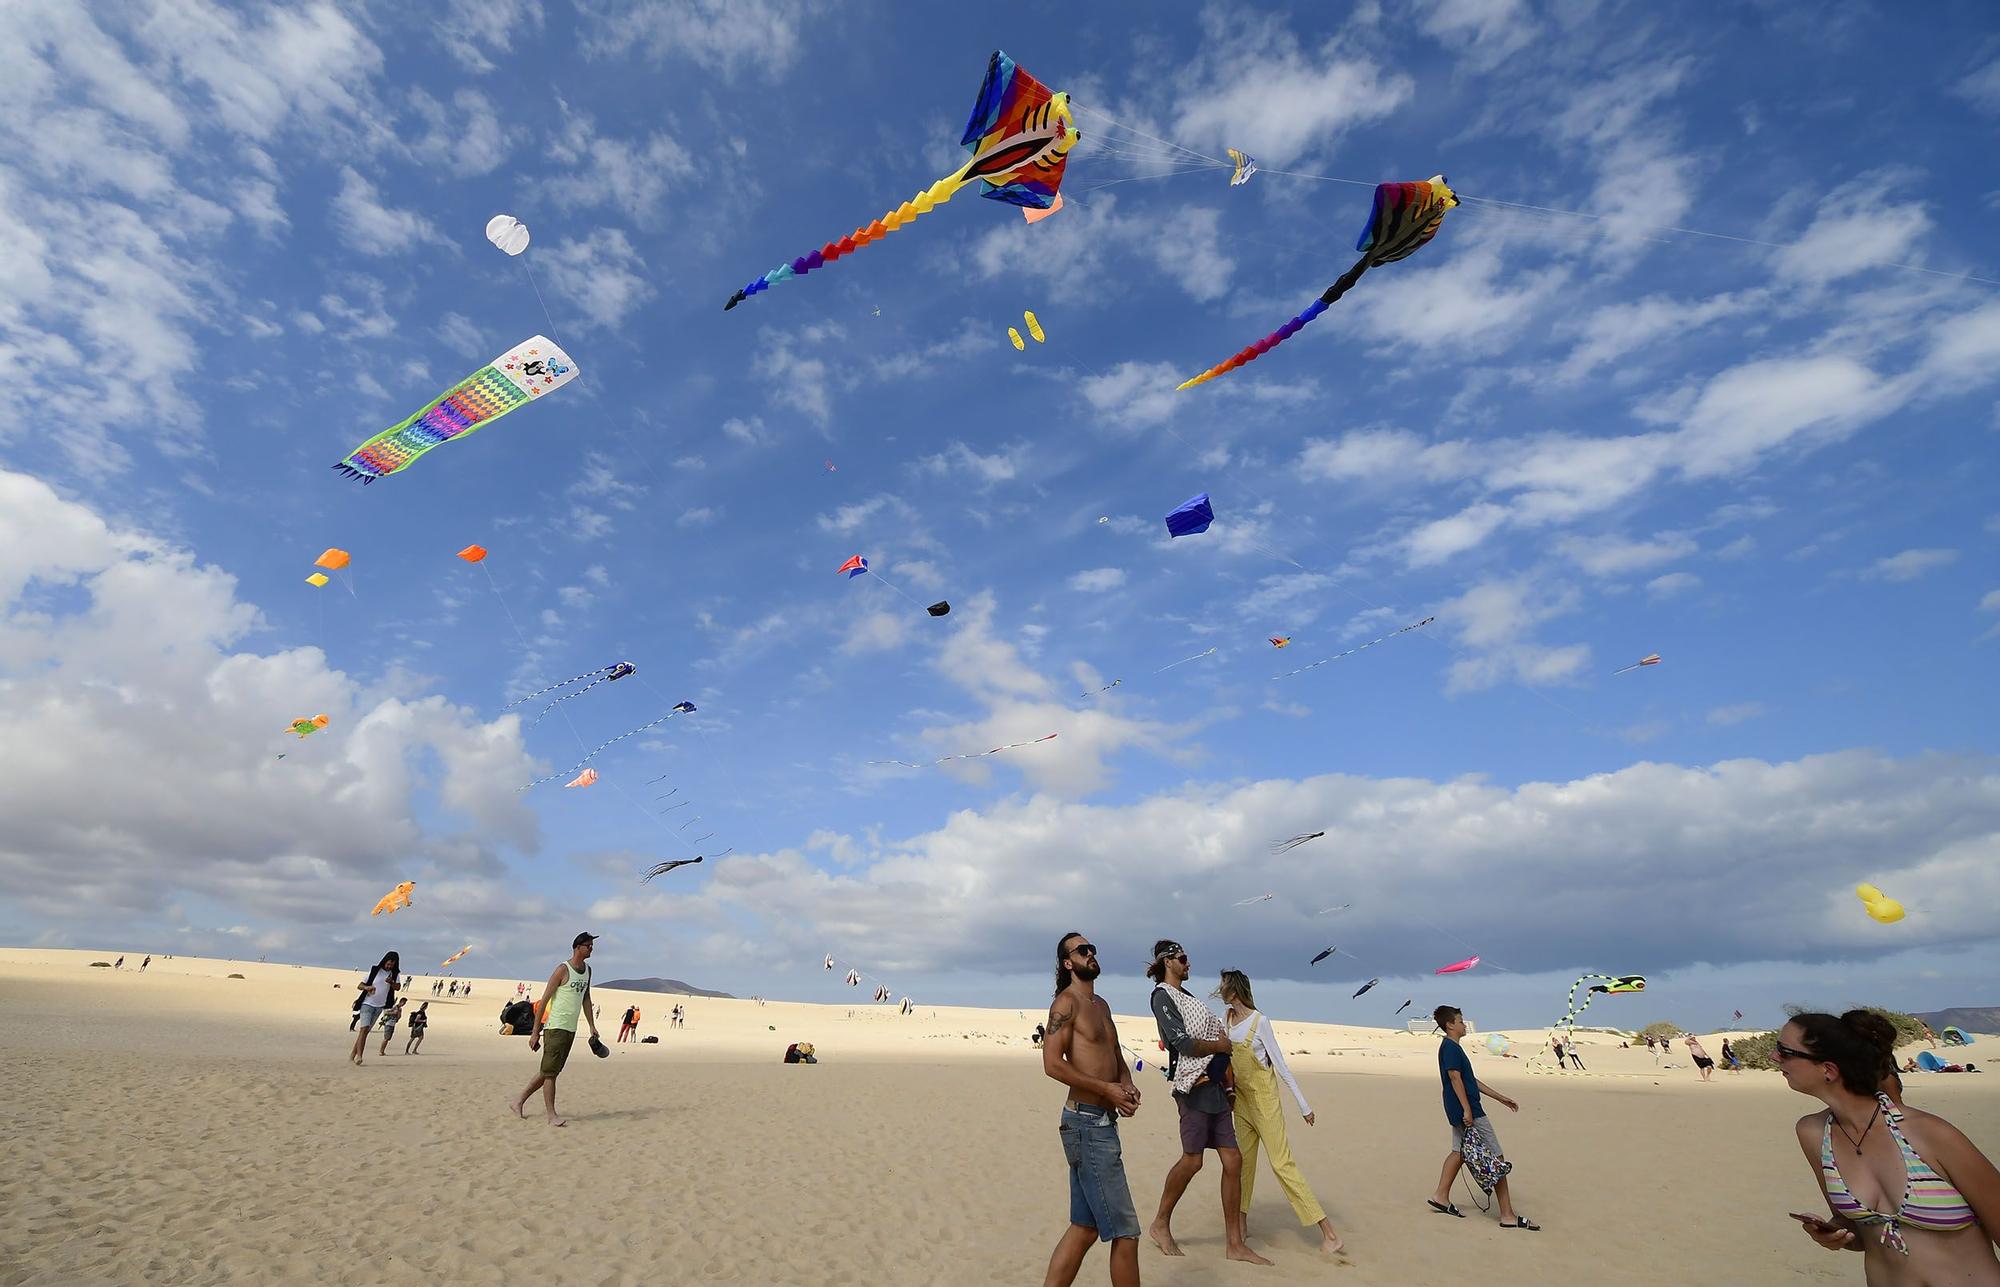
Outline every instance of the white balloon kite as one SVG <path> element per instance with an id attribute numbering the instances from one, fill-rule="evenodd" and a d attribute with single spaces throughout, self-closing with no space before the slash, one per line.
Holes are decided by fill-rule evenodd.
<path id="1" fill-rule="evenodd" d="M 491 243 L 509 256 L 519 256 L 530 244 L 529 228 L 511 215 L 501 214 L 493 217 L 486 226 L 486 236 Z"/>

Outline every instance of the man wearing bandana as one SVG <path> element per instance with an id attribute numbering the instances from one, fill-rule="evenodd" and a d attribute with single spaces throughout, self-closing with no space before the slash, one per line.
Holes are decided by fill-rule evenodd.
<path id="1" fill-rule="evenodd" d="M 1160 1206 L 1148 1234 L 1165 1255 L 1182 1255 L 1170 1229 L 1171 1216 L 1188 1185 L 1202 1167 L 1204 1150 L 1215 1149 L 1222 1163 L 1221 1194 L 1228 1259 L 1257 1264 L 1271 1263 L 1246 1245 L 1241 1207 L 1241 1158 L 1234 1127 L 1233 1111 L 1221 1079 L 1207 1075 L 1210 1058 L 1229 1055 L 1232 1046 L 1219 1018 L 1183 986 L 1190 973 L 1189 957 L 1178 941 L 1157 940 L 1147 974 L 1157 983 L 1150 1000 L 1162 1043 L 1170 1054 L 1168 1070 L 1178 1111 L 1182 1154 L 1167 1175 Z"/>

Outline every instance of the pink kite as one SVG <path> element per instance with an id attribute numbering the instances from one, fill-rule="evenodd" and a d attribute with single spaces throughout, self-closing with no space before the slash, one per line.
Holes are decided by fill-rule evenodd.
<path id="1" fill-rule="evenodd" d="M 565 784 L 566 788 L 589 787 L 598 781 L 598 772 L 593 768 L 586 768 L 573 779 Z"/>
<path id="2" fill-rule="evenodd" d="M 1464 960 L 1438 968 L 1433 972 L 1438 975 L 1443 975 L 1467 971 L 1477 966 L 1482 958 L 1476 955 Z"/>

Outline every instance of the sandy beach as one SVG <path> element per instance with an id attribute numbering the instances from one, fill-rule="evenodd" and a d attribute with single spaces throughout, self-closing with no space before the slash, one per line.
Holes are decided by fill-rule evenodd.
<path id="1" fill-rule="evenodd" d="M 15 1076 L 0 1129 L 0 1283 L 33 1284 L 319 1281 L 343 1283 L 702 1282 L 904 1284 L 1037 1282 L 1066 1219 L 1066 1176 L 1055 1128 L 1062 1090 L 1043 1076 L 1029 1038 L 1041 998 L 1015 1010 L 861 1008 L 601 992 L 599 1025 L 609 1041 L 624 1007 L 636 1000 L 658 1045 L 616 1044 L 608 1061 L 579 1052 L 560 1082 L 565 1129 L 514 1118 L 507 1105 L 535 1071 L 524 1039 L 499 1035 L 496 1014 L 519 980 L 475 979 L 472 1001 L 433 1000 L 425 1048 L 345 1063 L 350 972 L 272 964 L 158 958 L 147 973 L 89 968 L 117 952 L 0 950 L 1 1055 Z M 1291 1144 L 1349 1249 L 1340 1261 L 1322 1261 L 1266 1169 L 1251 1214 L 1252 1243 L 1277 1263 L 1266 1270 L 1224 1263 L 1213 1157 L 1176 1216 L 1184 1260 L 1141 1246 L 1146 1283 L 1858 1283 L 1861 1259 L 1815 1249 L 1784 1214 L 1820 1206 L 1789 1125 L 1810 1106 L 1767 1073 L 1698 1080 L 1683 1057 L 1668 1068 L 1602 1034 L 1579 1035 L 1590 1073 L 1553 1074 L 1468 1042 L 1481 1078 L 1522 1101 L 1520 1115 L 1494 1115 L 1516 1171 L 1516 1204 L 1545 1227 L 1540 1234 L 1505 1232 L 1458 1194 L 1466 1221 L 1431 1214 L 1424 1202 L 1446 1149 L 1432 1037 L 1280 1020 L 1278 1031 L 1319 1119 L 1308 1128 L 1287 1104 Z M 1138 1080 L 1147 1101 L 1123 1134 L 1136 1207 L 1147 1220 L 1177 1149 L 1171 1099 L 1150 1065 Z M 2000 1149 L 2000 1076 L 1913 1077 L 1910 1099 L 1947 1116 L 1990 1152 Z M 1128 1046 L 1154 1050 L 1151 1017 L 1119 1017 Z M 786 1044 L 815 1042 L 819 1066 L 783 1066 Z M 676 999 L 690 1007 L 685 1030 L 666 1026 Z M 1078 1282 L 1105 1280 L 1100 1250 Z"/>

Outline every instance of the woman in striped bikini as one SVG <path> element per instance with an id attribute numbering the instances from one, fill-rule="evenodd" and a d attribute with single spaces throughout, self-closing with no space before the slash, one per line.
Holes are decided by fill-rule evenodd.
<path id="1" fill-rule="evenodd" d="M 1819 1013 L 1798 1014 L 1780 1030 L 1774 1056 L 1789 1087 L 1826 1103 L 1826 1110 L 1799 1119 L 1796 1129 L 1799 1146 L 1820 1182 L 1832 1219 L 1794 1213 L 1812 1239 L 1827 1250 L 1862 1250 L 1868 1287 L 1930 1287 L 1934 1284 L 2000 1287 L 2000 1262 L 1993 1249 L 2000 1234 L 2000 1172 L 1961 1132 L 1937 1116 L 1898 1104 L 1883 1092 L 1894 1072 L 1895 1028 L 1878 1013 L 1856 1009 L 1839 1016 Z"/>

